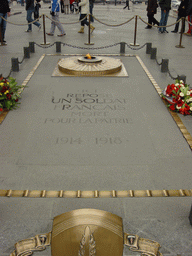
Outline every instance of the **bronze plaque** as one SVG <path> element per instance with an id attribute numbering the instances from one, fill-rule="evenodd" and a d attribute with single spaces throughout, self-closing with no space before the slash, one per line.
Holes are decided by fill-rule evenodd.
<path id="1" fill-rule="evenodd" d="M 51 248 L 53 256 L 92 256 L 96 255 L 103 256 L 122 256 L 123 252 L 123 228 L 122 219 L 118 216 L 111 213 L 99 210 L 93 209 L 80 209 L 76 210 L 62 214 L 54 218 L 53 224 Z"/>

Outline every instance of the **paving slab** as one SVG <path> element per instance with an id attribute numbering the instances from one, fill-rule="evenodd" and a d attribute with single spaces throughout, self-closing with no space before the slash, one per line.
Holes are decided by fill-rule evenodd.
<path id="1" fill-rule="evenodd" d="M 10 111 L 1 125 L 0 162 L 1 166 L 0 189 L 43 190 L 80 190 L 181 189 L 191 189 L 191 150 L 140 64 L 135 57 L 115 56 L 123 61 L 129 77 L 125 78 L 52 77 L 52 73 L 59 59 L 66 56 L 56 55 L 55 45 L 45 49 L 39 45 L 43 40 L 43 33 L 34 27 L 32 34 L 23 32 L 28 27 L 8 24 L 6 33 L 7 47 L 0 47 L 0 73 L 7 75 L 10 69 L 12 57 L 18 57 L 20 61 L 23 56 L 23 48 L 33 41 L 37 43 L 30 59 L 24 59 L 19 72 L 12 72 L 12 76 L 21 84 L 43 54 L 47 54 L 38 67 L 22 94 L 21 107 L 15 111 Z M 0 255 L 7 256 L 12 252 L 14 243 L 22 239 L 28 238 L 51 230 L 53 217 L 61 213 L 81 208 L 93 208 L 109 211 L 122 217 L 124 222 L 124 231 L 154 240 L 161 244 L 161 252 L 165 255 L 174 256 L 178 255 L 192 256 L 192 231 L 188 218 L 192 197 L 130 198 L 34 198 L 0 197 Z M 86 29 L 84 35 L 77 34 L 80 24 L 64 25 L 67 36 L 58 40 L 57 36 L 46 38 L 51 44 L 60 40 L 68 45 L 62 46 L 62 54 L 119 54 L 120 45 L 111 46 L 120 42 L 132 43 L 134 39 L 134 20 L 126 25 L 118 27 L 105 26 L 95 21 L 95 30 L 91 36 L 94 46 L 84 45 L 88 40 Z M 179 34 L 158 34 L 157 29 L 145 30 L 145 25 L 139 19 L 138 26 L 137 41 L 141 46 L 147 42 L 152 42 L 153 47 L 157 47 L 157 59 L 168 58 L 171 75 L 186 74 L 189 85 L 192 79 L 191 66 L 191 37 L 183 37 L 184 49 L 174 48 L 179 42 Z M 123 5 L 99 5 L 94 6 L 94 14 L 102 21 L 109 24 L 121 23 L 137 14 L 147 21 L 145 5 L 133 5 L 130 12 L 123 10 Z M 155 60 L 151 60 L 144 47 L 136 52 L 126 45 L 126 54 L 136 54 L 141 58 L 161 89 L 173 81 L 168 74 L 162 73 Z M 21 13 L 10 17 L 11 22 L 26 24 L 26 10 L 19 5 L 14 5 L 12 11 Z M 60 20 L 65 23 L 78 21 L 78 15 L 61 15 Z M 179 115 L 187 129 L 192 134 L 191 117 L 184 117 Z M 49 14 L 48 4 L 42 3 L 41 13 Z M 33 255 L 50 256 L 52 251 L 48 250 Z M 139 255 L 124 249 L 124 255 Z M 50 29 L 50 21 L 46 19 L 46 32 Z M 168 21 L 170 25 L 176 21 L 171 15 Z M 160 18 L 159 10 L 156 17 Z"/>

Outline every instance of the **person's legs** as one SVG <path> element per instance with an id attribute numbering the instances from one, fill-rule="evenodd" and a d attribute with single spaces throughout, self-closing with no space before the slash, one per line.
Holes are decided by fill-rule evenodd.
<path id="1" fill-rule="evenodd" d="M 160 26 L 164 26 L 161 28 L 159 28 L 159 32 L 164 33 L 166 30 L 167 32 L 165 25 L 166 27 L 168 19 L 169 13 L 169 11 L 167 11 L 161 10 L 161 19 L 159 25 Z"/>
<path id="2" fill-rule="evenodd" d="M 61 13 L 64 13 L 64 2 L 62 1 L 60 1 L 61 11 Z"/>
<path id="3" fill-rule="evenodd" d="M 164 12 L 165 11 L 161 10 L 161 17 L 159 25 L 160 26 L 163 26 L 164 18 Z M 163 33 L 161 32 L 163 32 L 163 28 L 161 27 L 159 28 L 159 32 Z"/>
<path id="4" fill-rule="evenodd" d="M 2 40 L 3 42 L 2 29 L 2 23 L 3 19 L 1 17 L 3 17 L 3 13 L 0 13 L 0 42 L 0 44 Z"/>
<path id="5" fill-rule="evenodd" d="M 175 29 L 172 31 L 171 32 L 177 33 L 179 28 L 179 22 L 177 22 L 177 21 L 181 18 L 178 16 L 176 22 L 178 23 L 175 24 Z"/>
<path id="6" fill-rule="evenodd" d="M 130 10 L 129 5 L 129 0 L 127 2 L 128 10 Z"/>
<path id="7" fill-rule="evenodd" d="M 52 20 L 51 23 L 51 27 L 49 35 L 54 35 L 56 25 L 55 20 L 55 16 L 51 16 Z"/>
<path id="8" fill-rule="evenodd" d="M 59 18 L 59 14 L 57 11 L 54 17 L 55 17 L 55 19 L 56 25 L 61 33 L 62 36 L 63 34 L 64 36 L 65 32 L 62 25 L 61 24 Z"/>
<path id="9" fill-rule="evenodd" d="M 151 26 L 152 24 L 152 16 L 154 15 L 148 15 L 148 24 L 151 24 L 149 25 L 146 27 L 151 28 L 153 27 Z"/>
<path id="10" fill-rule="evenodd" d="M 164 31 L 169 32 L 165 29 L 167 28 L 165 27 L 167 24 L 169 13 L 169 11 L 166 11 L 165 14 L 164 18 L 164 22 L 163 26 L 164 24 L 163 32 L 166 32 Z"/>
<path id="11" fill-rule="evenodd" d="M 157 24 L 155 25 L 159 26 L 159 22 L 154 18 L 154 13 L 151 18 L 152 24 Z"/>
<path id="12" fill-rule="evenodd" d="M 41 25 L 39 22 L 35 21 L 36 22 L 32 23 L 38 27 L 42 26 Z"/>
<path id="13" fill-rule="evenodd" d="M 74 13 L 74 5 L 72 4 L 70 4 L 70 9 L 71 13 Z"/>
<path id="14" fill-rule="evenodd" d="M 32 31 L 32 25 L 31 21 L 32 23 L 34 20 L 32 18 L 32 13 L 35 11 L 33 10 L 27 10 L 27 19 L 28 23 L 31 23 L 31 24 L 28 24 L 28 30 L 26 31 Z M 35 22 L 33 24 L 37 26 L 38 27 L 40 27 L 41 26 L 39 22 L 35 21 Z"/>
<path id="15" fill-rule="evenodd" d="M 26 20 L 27 18 L 28 23 L 31 23 L 33 21 L 32 16 L 33 11 L 31 10 L 27 10 L 27 15 Z M 28 24 L 28 30 L 26 31 L 32 31 L 32 25 L 33 24 Z"/>
<path id="16" fill-rule="evenodd" d="M 87 20 L 87 19 L 86 15 L 88 14 L 81 14 L 80 16 L 80 20 L 83 20 L 81 22 L 81 26 L 87 25 L 88 27 L 89 23 Z M 85 17 L 86 17 L 86 18 L 85 19 Z"/>
<path id="17" fill-rule="evenodd" d="M 90 15 L 91 13 L 90 21 L 93 22 L 94 22 L 93 15 L 92 17 L 93 11 L 93 3 L 90 3 L 89 5 Z"/>
<path id="18" fill-rule="evenodd" d="M 1 32 L 2 40 L 5 41 L 4 38 L 5 38 L 6 24 L 7 16 L 7 12 L 6 14 L 2 14 L 2 17 L 5 19 L 2 19 L 1 23 L 0 21 L 1 27 Z"/>

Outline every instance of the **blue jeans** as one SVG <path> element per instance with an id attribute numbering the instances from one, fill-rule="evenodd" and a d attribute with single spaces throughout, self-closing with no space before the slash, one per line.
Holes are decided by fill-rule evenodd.
<path id="1" fill-rule="evenodd" d="M 166 26 L 167 24 L 168 17 L 169 15 L 169 11 L 165 11 L 164 13 L 164 10 L 161 10 L 161 19 L 159 25 L 160 26 Z M 159 28 L 159 32 L 165 32 L 166 31 L 166 27 L 161 27 L 163 28 Z"/>
<path id="2" fill-rule="evenodd" d="M 90 20 L 92 22 L 94 22 L 94 19 L 92 15 L 93 13 L 93 3 L 89 3 L 89 10 L 91 15 Z"/>
<path id="3" fill-rule="evenodd" d="M 8 20 L 7 19 L 7 12 L 6 14 L 0 13 L 0 24 L 1 28 L 1 32 L 2 40 L 4 40 L 6 28 L 6 21 L 4 20 L 5 19 Z M 4 18 L 3 20 L 1 17 L 3 17 Z"/>
<path id="4" fill-rule="evenodd" d="M 30 23 L 34 21 L 32 18 L 32 15 L 34 11 L 34 9 L 29 9 L 31 10 L 27 10 L 27 15 L 26 20 L 27 18 L 28 23 Z M 31 31 L 32 31 L 32 24 L 28 24 L 28 30 Z M 40 23 L 36 21 L 34 23 L 32 23 L 38 27 L 40 27 Z"/>

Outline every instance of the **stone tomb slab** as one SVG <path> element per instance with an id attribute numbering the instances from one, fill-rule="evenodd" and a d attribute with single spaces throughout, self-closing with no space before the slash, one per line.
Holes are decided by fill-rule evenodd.
<path id="1" fill-rule="evenodd" d="M 90 78 L 86 77 L 50 77 L 51 65 L 44 76 L 49 76 L 48 83 L 46 87 L 27 139 L 16 164 L 23 165 L 55 165 L 78 166 L 124 166 L 146 164 L 154 164 L 160 157 L 165 158 L 180 156 L 191 156 L 191 153 L 186 142 L 171 117 L 136 58 L 128 58 L 124 57 L 123 62 L 132 75 L 128 78 L 124 77 L 119 78 L 105 77 L 94 77 Z M 34 81 L 40 87 L 42 82 L 42 78 L 40 69 L 44 65 L 43 60 L 38 70 L 29 82 L 29 87 L 32 89 Z M 51 58 L 47 56 L 54 67 L 58 61 L 59 57 Z M 161 139 L 166 133 L 166 140 Z"/>

